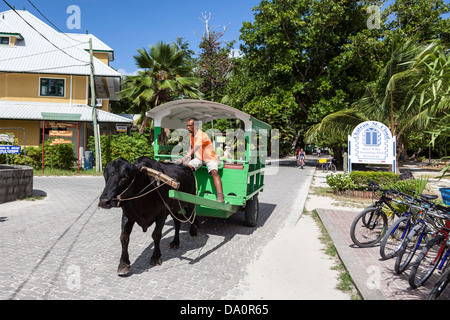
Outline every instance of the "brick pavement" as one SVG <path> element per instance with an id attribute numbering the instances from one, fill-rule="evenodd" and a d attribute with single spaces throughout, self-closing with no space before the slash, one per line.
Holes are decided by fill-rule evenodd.
<path id="1" fill-rule="evenodd" d="M 340 257 L 353 279 L 358 289 L 366 300 L 425 300 L 432 286 L 439 276 L 437 270 L 423 287 L 412 290 L 408 284 L 409 268 L 401 275 L 397 275 L 394 270 L 395 259 L 382 260 L 379 253 L 379 246 L 368 248 L 360 248 L 354 245 L 350 237 L 350 227 L 354 218 L 359 213 L 356 211 L 321 209 L 317 209 L 318 214 L 330 235 L 338 251 Z"/>
<path id="2" fill-rule="evenodd" d="M 150 229 L 146 234 L 136 225 L 131 235 L 129 250 L 132 264 L 131 275 L 127 277 L 117 277 L 116 272 L 121 250 L 119 239 L 121 209 L 104 210 L 97 207 L 98 197 L 104 185 L 103 177 L 34 177 L 34 190 L 47 193 L 46 199 L 33 201 L 18 201 L 0 205 L 0 254 L 2 265 L 0 272 L 0 299 L 203 299 L 239 299 L 246 287 L 239 284 L 246 278 L 246 266 L 258 256 L 262 249 L 288 221 L 302 213 L 292 211 L 292 204 L 305 176 L 312 174 L 313 168 L 302 170 L 287 166 L 281 167 L 277 175 L 266 176 L 266 187 L 260 198 L 260 214 L 258 228 L 249 228 L 243 225 L 243 215 L 239 213 L 226 220 L 216 219 L 204 219 L 197 237 L 192 239 L 188 233 L 188 225 L 182 225 L 180 250 L 169 250 L 169 244 L 174 232 L 172 219 L 167 220 L 161 243 L 163 264 L 150 268 L 149 263 L 153 248 Z"/>

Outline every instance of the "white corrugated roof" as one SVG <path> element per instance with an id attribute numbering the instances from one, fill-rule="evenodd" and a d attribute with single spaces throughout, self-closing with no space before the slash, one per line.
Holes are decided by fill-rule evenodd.
<path id="1" fill-rule="evenodd" d="M 18 32 L 7 23 L 6 22 L 4 19 L 0 19 L 0 33 L 7 34 L 17 34 L 20 32 Z"/>
<path id="2" fill-rule="evenodd" d="M 92 122 L 92 107 L 85 105 L 75 105 L 55 103 L 18 102 L 16 101 L 0 101 L 0 119 L 17 120 L 43 120 L 42 113 L 61 114 L 61 119 L 57 120 L 66 120 L 64 115 L 69 116 L 76 115 L 80 115 L 79 121 L 84 122 Z M 97 110 L 97 116 L 98 122 L 130 123 L 134 120 L 101 110 Z"/>
<path id="3" fill-rule="evenodd" d="M 99 39 L 95 36 L 91 34 L 66 33 L 64 34 L 75 40 L 83 42 L 82 48 L 86 50 L 89 50 L 89 40 L 91 37 L 92 41 L 93 51 L 97 51 L 104 52 L 108 53 L 109 58 L 109 62 L 114 60 L 114 50 Z"/>
<path id="4" fill-rule="evenodd" d="M 93 48 L 93 50 L 98 51 L 113 51 L 113 49 L 106 44 L 95 36 L 91 34 L 70 33 L 65 33 L 65 36 L 66 35 L 73 39 L 77 41 L 80 41 L 86 43 L 81 47 L 88 51 L 89 47 L 89 46 L 88 42 L 90 38 L 92 38 Z"/>
<path id="5" fill-rule="evenodd" d="M 32 14 L 27 11 L 16 10 L 16 12 L 11 10 L 0 13 L 0 17 L 5 23 L 3 24 L 11 27 L 14 31 L 21 34 L 24 39 L 18 42 L 15 46 L 0 45 L 0 72 L 18 72 L 59 74 L 90 75 L 90 56 L 86 50 L 86 40 L 89 35 L 84 35 L 81 40 L 77 40 L 77 36 L 73 36 L 58 32 Z M 94 57 L 94 68 L 96 76 L 115 77 L 121 77 L 121 75 L 113 69 Z M 99 47 L 102 45 L 93 38 L 93 42 Z M 25 20 L 37 30 L 29 26 L 24 20 Z M 49 41 L 45 40 L 46 37 Z"/>

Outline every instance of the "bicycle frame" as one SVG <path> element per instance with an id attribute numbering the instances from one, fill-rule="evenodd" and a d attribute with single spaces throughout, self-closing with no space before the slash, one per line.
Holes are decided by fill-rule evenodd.
<path id="1" fill-rule="evenodd" d="M 448 220 L 447 220 L 444 227 L 436 232 L 435 235 L 436 236 L 440 233 L 444 235 L 444 241 L 439 250 L 434 261 L 433 260 L 433 264 L 437 262 L 440 258 L 446 248 L 448 249 L 443 257 L 441 262 L 437 268 L 438 270 L 442 270 L 443 265 L 444 265 L 448 258 L 450 254 L 450 249 L 448 241 L 449 241 L 449 232 L 444 229 L 450 230 L 450 221 Z"/>
<path id="2" fill-rule="evenodd" d="M 389 201 L 390 201 L 394 200 L 390 198 L 385 195 L 385 193 L 383 193 L 381 197 L 375 202 L 373 206 L 382 209 L 383 205 L 387 205 L 388 208 L 392 210 L 393 213 L 397 216 L 401 216 L 401 213 L 396 210 L 390 203 Z"/>
<path id="3" fill-rule="evenodd" d="M 400 238 L 402 241 L 407 236 L 409 229 L 409 225 L 410 227 L 412 217 L 410 213 L 409 212 L 405 212 L 404 211 L 403 216 L 408 216 L 408 220 L 404 231 L 403 232 L 401 237 Z M 391 235 L 393 235 L 396 231 L 398 227 L 398 224 L 397 227 L 392 231 Z"/>

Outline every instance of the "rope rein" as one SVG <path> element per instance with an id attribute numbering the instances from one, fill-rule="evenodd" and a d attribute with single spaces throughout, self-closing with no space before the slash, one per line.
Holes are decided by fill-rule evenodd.
<path id="1" fill-rule="evenodd" d="M 124 201 L 134 200 L 145 196 L 156 190 L 158 193 L 166 208 L 172 216 L 175 219 L 183 223 L 188 222 L 193 225 L 196 215 L 196 206 L 189 217 L 186 216 L 179 200 L 177 200 L 182 214 L 185 219 L 184 221 L 178 218 L 171 210 L 169 206 L 162 196 L 158 189 L 164 185 L 168 184 L 168 182 L 164 182 L 161 184 L 159 179 L 156 178 L 138 193 L 138 195 L 130 198 L 123 199 L 122 196 L 131 187 L 135 180 L 136 176 L 134 176 L 133 180 L 127 188 L 120 194 L 114 199 L 118 200 L 116 207 L 119 207 L 121 202 Z M 153 185 L 156 180 L 159 184 L 154 188 L 150 190 L 143 194 L 141 194 L 144 190 Z M 197 189 L 197 180 L 195 179 L 196 185 Z M 195 178 L 195 174 L 194 177 Z"/>

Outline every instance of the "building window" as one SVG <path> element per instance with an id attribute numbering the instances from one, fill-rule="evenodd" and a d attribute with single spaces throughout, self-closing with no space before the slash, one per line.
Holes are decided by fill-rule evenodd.
<path id="1" fill-rule="evenodd" d="M 40 81 L 40 95 L 43 96 L 49 96 L 64 97 L 65 93 L 65 80 L 63 79 L 51 79 L 41 78 Z"/>
<path id="2" fill-rule="evenodd" d="M 9 37 L 0 37 L 0 44 L 9 45 Z"/>

